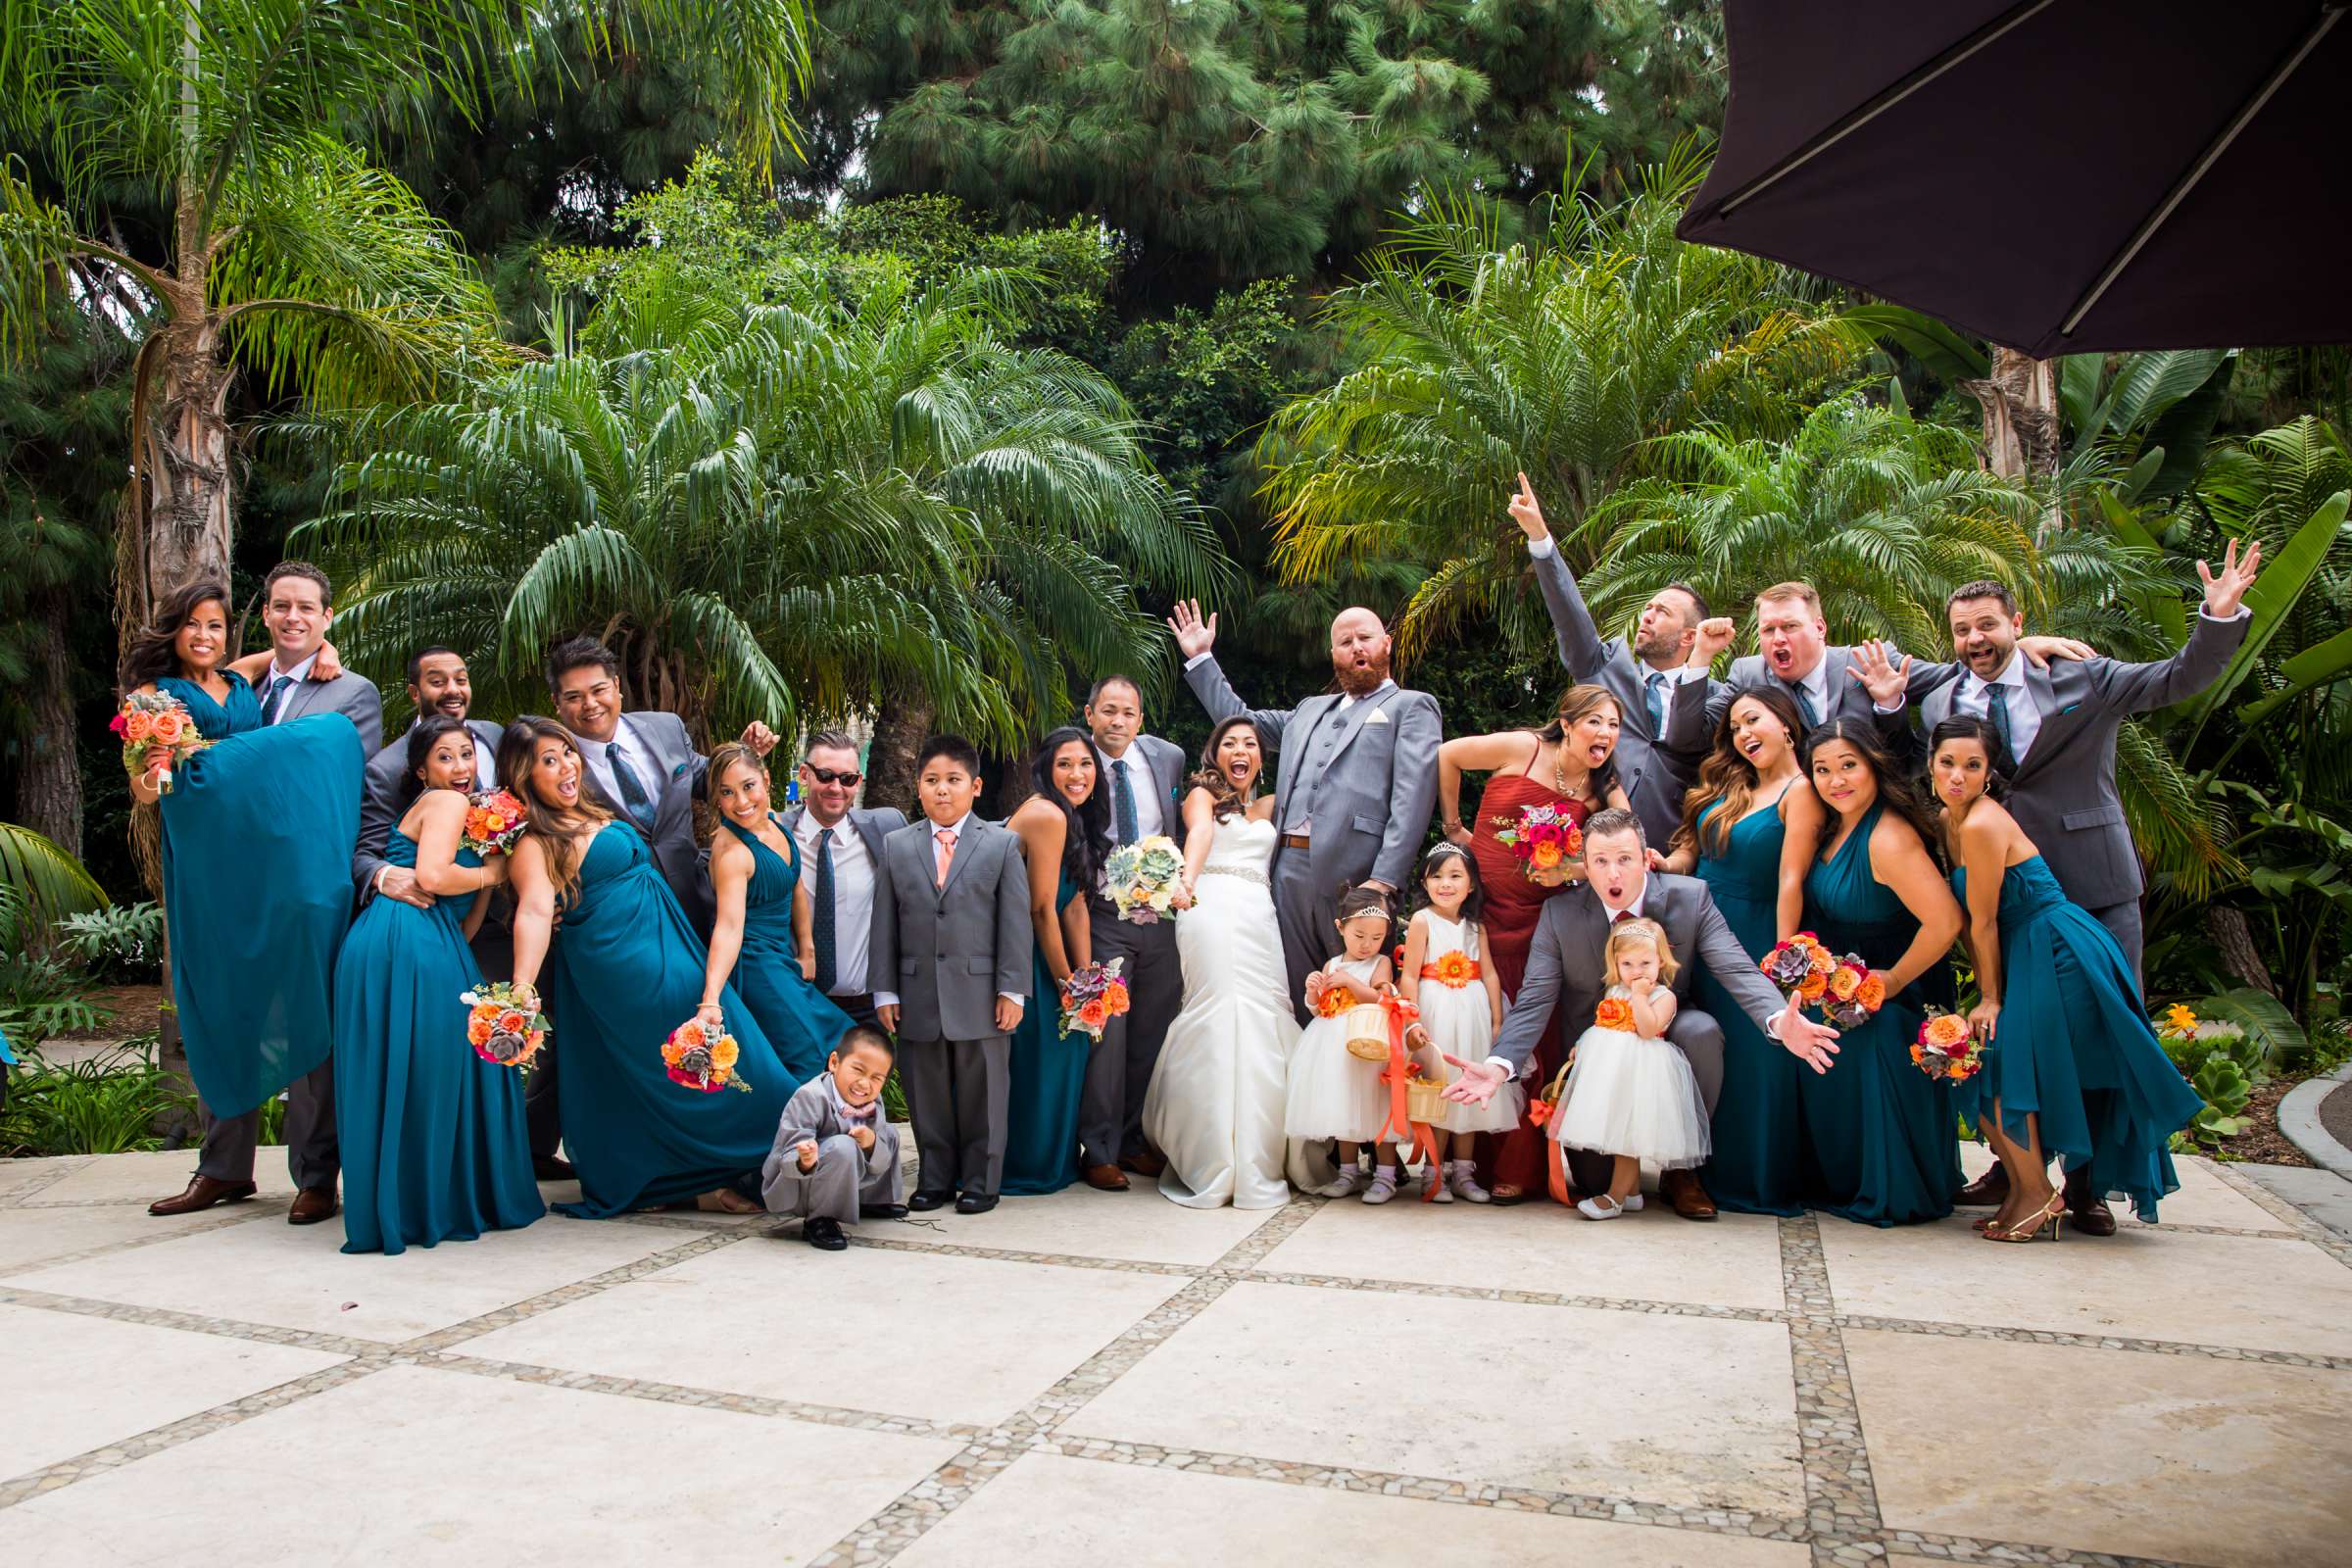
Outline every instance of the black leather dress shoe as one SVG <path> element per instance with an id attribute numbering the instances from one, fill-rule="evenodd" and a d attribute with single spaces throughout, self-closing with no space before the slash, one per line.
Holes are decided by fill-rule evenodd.
<path id="1" fill-rule="evenodd" d="M 917 1191 L 906 1205 L 909 1210 L 916 1212 L 928 1212 L 945 1206 L 953 1200 L 953 1195 L 945 1192 Z"/>
<path id="2" fill-rule="evenodd" d="M 998 1205 L 999 1200 L 997 1196 L 966 1193 L 957 1197 L 955 1206 L 957 1214 L 972 1215 L 989 1212 Z"/>
<path id="3" fill-rule="evenodd" d="M 893 1220 L 905 1218 L 910 1210 L 907 1203 L 885 1202 L 861 1204 L 859 1212 L 862 1219 L 888 1219 Z"/>
<path id="4" fill-rule="evenodd" d="M 534 1176 L 536 1181 L 554 1183 L 577 1180 L 576 1170 L 570 1162 L 558 1156 L 534 1156 Z"/>
<path id="5" fill-rule="evenodd" d="M 830 1217 L 818 1216 L 809 1219 L 805 1223 L 804 1238 L 809 1245 L 819 1250 L 834 1251 L 848 1250 L 849 1243 L 838 1222 Z"/>

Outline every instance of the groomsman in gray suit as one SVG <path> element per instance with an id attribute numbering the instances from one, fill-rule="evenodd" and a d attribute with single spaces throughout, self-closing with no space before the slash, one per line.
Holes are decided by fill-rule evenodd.
<path id="1" fill-rule="evenodd" d="M 840 730 L 819 730 L 810 736 L 798 773 L 804 803 L 784 819 L 800 851 L 803 883 L 809 889 L 813 905 L 812 938 L 815 965 L 813 983 L 858 1024 L 879 1027 L 872 995 L 877 979 L 870 960 L 880 947 L 877 927 L 888 913 L 874 895 L 885 837 L 906 825 L 905 814 L 895 808 L 860 808 L 854 806 L 862 777 L 857 741 Z"/>
<path id="2" fill-rule="evenodd" d="M 359 732 L 365 756 L 381 748 L 381 699 L 373 683 L 348 669 L 325 679 L 313 678 L 331 619 L 331 584 L 319 567 L 289 560 L 274 566 L 265 580 L 263 618 L 273 642 L 269 666 L 254 683 L 267 725 L 315 714 L 338 711 L 350 719 Z M 288 1214 L 289 1223 L 308 1226 L 331 1218 L 338 1210 L 339 1154 L 334 1117 L 331 1060 L 288 1085 L 284 1134 L 290 1172 L 298 1190 Z M 150 1204 L 150 1214 L 187 1214 L 250 1195 L 261 1121 L 259 1107 L 234 1117 L 215 1118 L 208 1113 L 198 1168 L 181 1194 Z"/>
<path id="3" fill-rule="evenodd" d="M 1614 758 L 1617 775 L 1650 842 L 1664 849 L 1680 826 L 1684 796 L 1695 779 L 1695 760 L 1665 748 L 1667 720 L 1677 689 L 1687 681 L 1704 686 L 1705 669 L 1690 669 L 1687 662 L 1709 609 L 1697 589 L 1678 581 L 1659 589 L 1642 610 L 1631 639 L 1604 639 L 1548 530 L 1527 476 L 1522 472 L 1508 511 L 1526 536 L 1534 573 L 1555 630 L 1561 662 L 1575 682 L 1600 685 L 1616 699 L 1623 721 Z"/>
<path id="4" fill-rule="evenodd" d="M 1664 744 L 1692 772 L 1708 751 L 1725 711 L 1741 691 L 1772 685 L 1791 699 L 1808 729 L 1840 717 L 1873 724 L 1893 756 L 1904 757 L 1916 748 L 1902 702 L 1890 708 L 1878 705 L 1859 680 L 1856 647 L 1829 644 L 1818 592 L 1807 583 L 1785 582 L 1764 589 L 1755 599 L 1760 653 L 1735 659 L 1725 681 L 1690 681 L 1675 692 Z M 1732 641 L 1735 624 L 1725 616 L 1702 621 L 1690 656 L 1690 665 L 1702 672 Z M 1929 684 L 1920 676 L 1910 695 L 1923 697 Z"/>
<path id="5" fill-rule="evenodd" d="M 1171 921 L 1142 924 L 1122 920 L 1100 886 L 1089 891 L 1093 961 L 1125 960 L 1122 974 L 1130 990 L 1130 1013 L 1111 1020 L 1090 1051 L 1078 1122 L 1082 1167 L 1089 1185 L 1107 1192 L 1127 1190 L 1126 1170 L 1156 1177 L 1165 1162 L 1147 1147 L 1142 1130 L 1142 1106 L 1169 1026 L 1182 1002 L 1182 975 Z M 1129 844 L 1159 834 L 1181 842 L 1183 831 L 1179 802 L 1186 768 L 1182 750 L 1162 739 L 1142 732 L 1140 686 L 1128 675 L 1114 674 L 1096 681 L 1083 713 L 1097 752 L 1098 786 L 1107 800 L 1113 844 Z"/>
<path id="6" fill-rule="evenodd" d="M 427 713 L 443 713 L 465 722 L 474 741 L 476 790 L 496 787 L 495 758 L 502 727 L 487 720 L 471 720 L 469 674 L 462 654 L 438 645 L 418 651 L 409 660 L 407 693 L 414 714 L 410 728 L 374 753 L 366 765 L 359 836 L 353 861 L 358 908 L 378 894 L 426 908 L 435 901 L 417 888 L 414 868 L 392 865 L 384 857 L 390 831 L 397 818 L 410 733 Z M 487 934 L 496 922 L 504 939 L 506 922 L 494 913 L 481 929 Z M 483 950 L 478 939 L 474 947 L 478 957 Z M 489 979 L 505 977 L 484 970 Z"/>
<path id="7" fill-rule="evenodd" d="M 1435 697 L 1399 688 L 1391 677 L 1392 641 L 1378 615 L 1363 607 L 1344 610 L 1331 625 L 1331 656 L 1339 692 L 1309 698 L 1292 710 L 1252 710 L 1241 701 L 1212 656 L 1217 616 L 1201 617 L 1197 602 L 1179 603 L 1169 622 L 1184 656 L 1187 681 L 1214 722 L 1245 714 L 1264 733 L 1279 737 L 1273 891 L 1294 1006 L 1302 1021 L 1309 1015 L 1303 996 L 1306 977 L 1337 951 L 1336 915 L 1339 893 L 1349 885 L 1371 885 L 1394 897 L 1410 880 L 1436 802 L 1442 719 Z"/>

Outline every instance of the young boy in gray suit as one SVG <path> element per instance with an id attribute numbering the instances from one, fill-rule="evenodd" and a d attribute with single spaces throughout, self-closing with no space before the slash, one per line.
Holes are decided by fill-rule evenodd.
<path id="1" fill-rule="evenodd" d="M 804 1239 L 819 1250 L 842 1250 L 849 1245 L 840 1227 L 863 1217 L 903 1217 L 899 1136 L 884 1113 L 880 1096 L 892 1066 L 893 1053 L 888 1037 L 876 1028 L 860 1025 L 846 1030 L 828 1060 L 826 1072 L 805 1084 L 788 1102 L 761 1173 L 761 1200 L 771 1213 L 804 1218 Z"/>
<path id="2" fill-rule="evenodd" d="M 918 1211 L 938 1209 L 953 1197 L 957 1213 L 978 1214 L 996 1207 L 1005 1145 L 1010 1044 L 1030 992 L 1032 965 L 1028 876 L 1017 836 L 972 813 L 981 785 L 977 752 L 967 740 L 950 735 L 926 740 L 918 758 L 918 795 L 922 817 L 886 837 L 876 876 L 875 951 L 870 964 L 877 1016 L 899 1037 L 899 1060 L 920 1158 L 917 1190 L 907 1206 Z"/>

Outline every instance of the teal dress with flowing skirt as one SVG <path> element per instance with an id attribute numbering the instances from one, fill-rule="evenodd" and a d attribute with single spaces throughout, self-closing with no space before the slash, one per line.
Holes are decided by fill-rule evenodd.
<path id="1" fill-rule="evenodd" d="M 2107 927 L 2067 898 L 2045 861 L 2036 854 L 2004 872 L 1997 909 L 2003 994 L 1993 1043 L 1984 1051 L 1984 1068 L 1956 1090 L 1955 1104 L 1974 1123 L 1999 1103 L 2003 1133 L 2022 1145 L 2027 1141 L 2026 1116 L 2036 1116 L 2041 1147 L 2071 1172 L 2086 1165 L 2093 1193 L 2128 1199 L 2139 1219 L 2154 1221 L 2158 1200 L 2179 1187 L 2169 1148 L 2171 1135 L 2191 1122 L 2204 1104 L 2165 1054 L 2146 1019 L 2142 998 L 2129 962 Z M 1952 877 L 1965 906 L 1966 867 Z"/>
<path id="2" fill-rule="evenodd" d="M 357 729 L 342 714 L 319 714 L 264 727 L 257 699 L 242 678 L 229 672 L 227 702 L 217 702 L 200 686 L 177 677 L 161 677 L 155 686 L 180 699 L 210 746 L 179 763 L 160 810 L 165 909 L 171 937 L 173 1001 L 193 1081 L 208 1111 L 218 1118 L 242 1114 L 326 1061 L 332 1046 L 334 963 L 351 919 L 351 859 L 357 837 L 364 754 Z"/>
<path id="3" fill-rule="evenodd" d="M 702 995 L 708 952 L 635 829 L 614 821 L 596 834 L 581 860 L 576 893 L 565 903 L 554 940 L 563 961 L 550 967 L 543 995 L 564 1066 L 557 1085 L 564 1143 L 581 1179 L 582 1200 L 557 1208 L 573 1217 L 604 1218 L 646 1206 L 690 1200 L 757 1173 L 771 1147 L 785 1104 L 799 1087 L 771 1047 L 759 1021 L 731 984 L 719 995 L 727 1027 L 741 1050 L 736 1069 L 751 1090 L 708 1093 L 671 1081 L 661 1053 L 672 1030 L 695 1017 Z"/>
<path id="4" fill-rule="evenodd" d="M 1068 1037 L 1059 1033 L 1060 991 L 1041 948 L 1033 942 L 1033 985 L 1030 1002 L 1011 1039 L 1006 1142 L 1001 1193 L 1007 1196 L 1036 1196 L 1059 1191 L 1080 1176 L 1078 1121 L 1091 1042 L 1083 1033 Z M 1063 872 L 1054 904 L 1057 918 L 1078 891 Z"/>
<path id="5" fill-rule="evenodd" d="M 336 974 L 334 1045 L 336 1130 L 343 1163 L 344 1252 L 390 1252 L 528 1225 L 544 1213 L 528 1144 L 522 1081 L 516 1071 L 483 1060 L 466 1040 L 467 1011 L 459 997 L 483 979 L 462 929 L 470 895 L 438 897 L 428 909 L 383 896 L 368 901 L 345 939 Z M 417 845 L 395 825 L 386 842 L 385 858 L 395 866 L 414 867 Z M 483 863 L 472 851 L 461 849 L 456 863 L 470 868 Z"/>
<path id="6" fill-rule="evenodd" d="M 1889 997 L 1868 1023 L 1841 1030 L 1831 1068 L 1821 1075 L 1807 1069 L 1796 1077 L 1802 1119 L 1800 1181 L 1805 1204 L 1879 1227 L 1936 1219 L 1949 1213 L 1961 1180 L 1954 1105 L 1947 1086 L 1930 1079 L 1909 1059 L 1928 997 L 1921 982 Z M 1855 953 L 1876 971 L 1891 967 L 1918 934 L 1917 918 L 1871 871 L 1868 843 L 1884 807 L 1875 805 L 1826 863 L 1817 858 L 1806 876 L 1804 925 L 1836 954 Z"/>
<path id="7" fill-rule="evenodd" d="M 1712 971 L 1702 971 L 1695 984 L 1696 1001 L 1722 1027 L 1725 1043 L 1723 1085 L 1712 1120 L 1712 1154 L 1700 1178 L 1718 1206 L 1739 1212 L 1793 1216 L 1803 1210 L 1799 1180 L 1799 1078 L 1810 1073 L 1787 1049 L 1764 1035 Z M 1695 869 L 1743 950 L 1758 960 L 1775 946 L 1781 851 L 1787 830 L 1778 809 L 1765 808 L 1733 825 L 1721 857 L 1701 855 Z M 1707 817 L 1722 807 L 1720 802 L 1710 805 L 1698 820 L 1702 834 Z"/>
<path id="8" fill-rule="evenodd" d="M 754 834 L 721 817 L 720 824 L 750 849 L 755 868 L 747 888 L 743 941 L 731 982 L 782 1060 L 795 1088 L 818 1076 L 852 1019 L 802 976 L 793 925 L 794 898 L 800 875 L 799 851 L 787 833 L 792 858 L 781 857 Z"/>

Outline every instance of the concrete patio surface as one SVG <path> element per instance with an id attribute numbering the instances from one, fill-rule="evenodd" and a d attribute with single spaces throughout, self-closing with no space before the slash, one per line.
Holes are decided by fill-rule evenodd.
<path id="1" fill-rule="evenodd" d="M 1728 1215 L 1703 1227 L 1657 1208 L 1598 1226 L 1555 1208 L 1298 1200 L 1277 1211 L 1194 1213 L 1142 1191 L 1007 1200 L 995 1214 L 862 1226 L 847 1254 L 819 1254 L 775 1222 L 663 1213 L 599 1223 L 564 1220 L 396 1257 L 341 1255 L 341 1227 L 288 1228 L 282 1166 L 253 1201 L 175 1221 L 147 1218 L 143 1202 L 181 1184 L 187 1154 L 0 1162 L 0 1326 L 9 1359 L 0 1445 L 0 1560 L 16 1568 L 93 1564 L 453 1563 L 906 1564 L 907 1568 L 1124 1568 L 1292 1560 L 1379 1568 L 1433 1564 L 1730 1565 L 2112 1562 L 2299 1566 L 2352 1560 L 2352 1246 L 2239 1170 L 2188 1159 L 2160 1226 L 1998 1250 L 1958 1220 L 1899 1231 Z"/>

